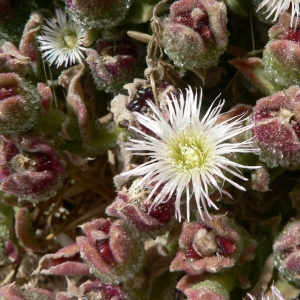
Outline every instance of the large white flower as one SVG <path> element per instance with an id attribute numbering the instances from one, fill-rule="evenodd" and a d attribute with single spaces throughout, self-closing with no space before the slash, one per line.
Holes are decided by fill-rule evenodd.
<path id="1" fill-rule="evenodd" d="M 259 5 L 257 10 L 259 10 L 264 7 L 266 7 L 266 13 L 269 13 L 266 18 L 267 19 L 274 14 L 274 18 L 273 21 L 275 21 L 278 17 L 281 12 L 286 11 L 291 7 L 291 21 L 290 25 L 292 28 L 293 24 L 294 17 L 296 17 L 295 28 L 300 14 L 300 0 L 263 0 L 260 5 Z"/>
<path id="2" fill-rule="evenodd" d="M 67 20 L 65 12 L 57 8 L 56 13 L 57 19 L 57 23 L 55 23 L 50 20 L 46 20 L 47 25 L 42 25 L 42 31 L 44 35 L 37 37 L 41 45 L 39 49 L 42 51 L 42 56 L 48 61 L 50 65 L 54 63 L 59 67 L 64 63 L 66 67 L 68 63 L 73 64 L 77 62 L 81 63 L 84 56 L 82 52 L 86 49 L 82 46 L 85 33 L 84 29 L 78 24 L 71 20 Z"/>
<path id="3" fill-rule="evenodd" d="M 252 124 L 245 126 L 244 122 L 247 118 L 243 115 L 221 122 L 217 121 L 225 101 L 220 101 L 216 107 L 211 106 L 203 117 L 199 120 L 202 97 L 202 90 L 199 98 L 189 87 L 186 92 L 186 97 L 181 93 L 179 99 L 172 95 L 172 99 L 166 98 L 167 104 L 165 108 L 167 112 L 168 122 L 162 113 L 151 101 L 147 102 L 154 114 L 149 117 L 136 112 L 134 114 L 139 123 L 156 134 L 156 138 L 134 127 L 133 129 L 145 138 L 140 140 L 132 139 L 126 143 L 127 149 L 132 151 L 136 155 L 147 155 L 150 159 L 145 163 L 132 170 L 122 173 L 123 175 L 144 176 L 140 182 L 139 186 L 146 182 L 152 183 L 153 188 L 146 201 L 151 199 L 156 190 L 160 187 L 160 191 L 151 204 L 149 209 L 169 200 L 172 195 L 176 192 L 176 217 L 181 220 L 180 206 L 182 195 L 186 193 L 187 219 L 190 220 L 189 204 L 193 194 L 202 219 L 203 217 L 203 210 L 208 217 L 208 206 L 218 209 L 214 202 L 210 198 L 210 193 L 216 189 L 221 193 L 225 191 L 221 188 L 225 180 L 241 190 L 246 190 L 242 186 L 230 179 L 229 176 L 234 175 L 243 180 L 248 180 L 238 172 L 238 168 L 258 168 L 241 165 L 225 157 L 235 152 L 247 153 L 256 152 L 252 145 L 252 139 L 239 143 L 229 143 L 229 139 L 251 128 Z"/>

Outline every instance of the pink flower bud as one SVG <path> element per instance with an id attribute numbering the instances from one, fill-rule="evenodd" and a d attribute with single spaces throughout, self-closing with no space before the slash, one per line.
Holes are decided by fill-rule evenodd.
<path id="1" fill-rule="evenodd" d="M 122 190 L 118 192 L 118 195 L 114 202 L 106 209 L 106 213 L 110 216 L 122 219 L 127 225 L 136 227 L 136 228 L 147 236 L 149 235 L 154 238 L 158 235 L 166 233 L 174 222 L 175 208 L 175 196 L 168 201 L 160 204 L 148 212 L 151 202 L 145 203 L 147 197 L 151 191 L 151 187 L 147 186 L 146 184 L 142 186 L 136 186 L 141 179 L 136 179 L 129 188 L 123 186 Z M 157 190 L 153 196 L 153 200 L 160 191 Z"/>
<path id="2" fill-rule="evenodd" d="M 21 198 L 31 202 L 37 202 L 46 200 L 55 195 L 58 189 L 60 188 L 65 175 L 64 163 L 54 147 L 47 142 L 39 138 L 33 137 L 15 136 L 8 138 L 2 136 L 0 143 L 0 170 L 1 190 L 7 193 Z"/>
<path id="3" fill-rule="evenodd" d="M 180 0 L 175 2 L 171 5 L 169 17 L 164 20 L 163 24 L 162 41 L 165 51 L 170 58 L 174 61 L 175 65 L 186 68 L 208 68 L 213 65 L 217 64 L 220 56 L 225 50 L 228 42 L 226 25 L 227 19 L 226 7 L 224 3 L 213 0 Z"/>
<path id="4" fill-rule="evenodd" d="M 252 129 L 256 141 L 261 150 L 260 155 L 260 159 L 265 162 L 268 166 L 272 168 L 280 165 L 284 167 L 298 167 L 300 164 L 300 144 L 299 140 L 300 134 L 300 116 L 299 112 L 300 104 L 300 90 L 298 86 L 293 86 L 285 91 L 279 92 L 259 100 L 254 108 L 253 118 L 254 126 Z"/>
<path id="5" fill-rule="evenodd" d="M 241 265 L 254 259 L 254 253 L 256 246 L 256 242 L 250 238 L 246 232 L 232 220 L 225 216 L 221 215 L 217 215 L 198 223 L 194 222 L 190 223 L 185 222 L 179 240 L 179 247 L 177 254 L 170 267 L 170 271 L 184 271 L 189 274 L 194 275 L 201 274 L 205 272 L 216 273 L 232 267 L 236 265 Z"/>
<path id="6" fill-rule="evenodd" d="M 79 245 L 81 256 L 87 263 L 90 267 L 92 273 L 106 283 L 119 283 L 127 280 L 131 278 L 139 271 L 143 264 L 144 256 L 144 252 L 143 245 L 140 241 L 137 233 L 127 227 L 122 220 L 117 220 L 113 222 L 109 219 L 97 219 L 91 222 L 83 224 L 81 227 L 87 237 L 78 237 L 76 241 Z"/>
<path id="7" fill-rule="evenodd" d="M 300 238 L 299 234 L 300 228 L 300 220 L 295 220 L 295 221 L 288 223 L 283 230 L 276 239 L 273 245 L 273 253 L 275 261 L 275 266 L 284 277 L 288 280 L 299 286 L 300 282 L 300 252 L 299 248 L 300 242 Z"/>
<path id="8" fill-rule="evenodd" d="M 277 24 L 272 27 L 269 31 L 270 40 L 266 46 L 263 55 L 263 63 L 265 71 L 269 78 L 275 83 L 286 88 L 292 85 L 300 84 L 300 22 L 297 17 L 297 22 L 294 29 L 290 27 L 291 17 L 288 13 L 282 13 Z"/>
<path id="9" fill-rule="evenodd" d="M 7 134 L 25 132 L 32 128 L 37 121 L 40 105 L 40 97 L 34 87 L 25 81 L 15 73 L 1 73 L 0 76 L 0 134 Z"/>
<path id="10" fill-rule="evenodd" d="M 88 56 L 86 60 L 89 65 L 95 82 L 100 90 L 113 91 L 123 91 L 123 85 L 134 80 L 134 78 L 139 77 L 143 71 L 144 65 L 143 63 L 144 51 L 134 43 L 127 40 L 114 42 L 102 40 L 97 41 L 96 51 L 91 49 L 87 50 L 87 54 Z"/>

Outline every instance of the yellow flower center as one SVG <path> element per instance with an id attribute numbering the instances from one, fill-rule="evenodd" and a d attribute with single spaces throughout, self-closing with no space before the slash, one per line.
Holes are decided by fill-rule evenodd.
<path id="1" fill-rule="evenodd" d="M 205 164 L 210 159 L 211 155 L 208 138 L 203 134 L 199 134 L 189 131 L 185 131 L 179 135 L 175 137 L 171 144 L 172 144 L 168 153 L 168 154 L 171 159 L 173 167 L 174 166 L 180 170 L 185 171 L 190 171 L 202 168 Z"/>
<path id="2" fill-rule="evenodd" d="M 64 43 L 66 46 L 67 47 L 71 49 L 75 47 L 77 43 L 77 37 L 71 34 L 67 34 L 63 37 Z"/>

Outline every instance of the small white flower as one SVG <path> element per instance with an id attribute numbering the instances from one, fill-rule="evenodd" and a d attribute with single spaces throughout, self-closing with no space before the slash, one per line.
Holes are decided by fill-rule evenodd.
<path id="1" fill-rule="evenodd" d="M 57 23 L 55 23 L 50 20 L 46 20 L 47 25 L 42 25 L 43 35 L 37 37 L 41 45 L 39 49 L 43 52 L 42 55 L 45 60 L 49 62 L 50 66 L 54 63 L 59 67 L 64 63 L 66 68 L 68 63 L 73 64 L 77 62 L 81 63 L 84 56 L 82 52 L 86 49 L 82 46 L 85 33 L 84 29 L 78 24 L 71 20 L 67 20 L 66 15 L 62 10 L 58 9 L 56 12 L 57 19 Z"/>
<path id="2" fill-rule="evenodd" d="M 273 285 L 271 287 L 272 294 L 271 298 L 270 296 L 265 296 L 263 293 L 260 299 L 263 300 L 284 300 L 284 299 L 280 291 Z M 247 296 L 252 300 L 256 300 L 256 298 L 248 293 Z"/>
<path id="3" fill-rule="evenodd" d="M 209 216 L 207 206 L 219 209 L 210 198 L 209 194 L 215 189 L 222 193 L 226 193 L 222 188 L 223 183 L 227 181 L 239 189 L 245 191 L 244 187 L 231 180 L 225 173 L 230 173 L 244 180 L 248 180 L 237 172 L 238 168 L 258 168 L 245 166 L 229 160 L 226 156 L 235 152 L 246 153 L 257 152 L 252 146 L 252 141 L 248 140 L 240 143 L 228 143 L 227 140 L 251 128 L 252 124 L 244 126 L 243 122 L 247 119 L 243 115 L 218 123 L 216 123 L 225 101 L 220 102 L 214 109 L 212 104 L 205 115 L 199 120 L 202 97 L 202 91 L 198 102 L 198 97 L 189 87 L 186 97 L 181 93 L 179 99 L 172 95 L 172 101 L 167 97 L 167 104 L 166 109 L 169 119 L 169 123 L 161 112 L 151 101 L 147 102 L 154 114 L 149 117 L 136 112 L 134 114 L 139 123 L 156 134 L 158 139 L 134 127 L 131 128 L 143 136 L 144 140 L 132 139 L 126 143 L 127 149 L 132 151 L 136 155 L 149 155 L 150 159 L 145 163 L 132 170 L 122 173 L 127 176 L 144 176 L 139 185 L 147 181 L 153 184 L 153 188 L 146 201 L 150 200 L 157 189 L 161 187 L 162 189 L 154 199 L 149 209 L 169 200 L 172 195 L 176 192 L 176 217 L 181 221 L 180 207 L 181 197 L 184 192 L 186 193 L 187 219 L 190 219 L 189 206 L 190 200 L 193 194 L 201 217 L 203 219 L 203 211 Z"/>
<path id="4" fill-rule="evenodd" d="M 275 13 L 273 21 L 274 22 L 278 17 L 281 12 L 286 11 L 291 7 L 291 19 L 290 28 L 291 26 L 292 28 L 293 24 L 294 17 L 296 17 L 295 27 L 297 23 L 300 13 L 300 0 L 263 0 L 260 5 L 259 5 L 257 10 L 259 10 L 265 6 L 267 7 L 266 13 L 270 12 L 269 13 L 266 18 L 267 19 Z"/>

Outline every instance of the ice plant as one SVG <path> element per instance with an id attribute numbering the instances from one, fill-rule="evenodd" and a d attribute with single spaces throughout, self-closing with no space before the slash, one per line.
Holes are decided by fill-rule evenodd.
<path id="1" fill-rule="evenodd" d="M 217 273 L 225 270 L 237 265 L 241 266 L 248 262 L 253 260 L 255 256 L 255 251 L 257 243 L 250 237 L 246 231 L 234 222 L 234 220 L 222 215 L 215 215 L 210 219 L 206 218 L 203 222 L 184 222 L 181 234 L 178 241 L 179 246 L 177 250 L 177 253 L 170 266 L 170 271 L 183 271 L 188 274 L 195 275 L 206 273 Z"/>
<path id="2" fill-rule="evenodd" d="M 299 248 L 300 242 L 299 232 L 300 228 L 300 224 L 299 219 L 295 219 L 294 221 L 290 222 L 284 227 L 282 231 L 277 237 L 273 245 L 273 252 L 275 261 L 275 265 L 279 272 L 289 281 L 299 286 L 300 284 L 300 269 L 299 262 L 300 252 Z"/>
<path id="3" fill-rule="evenodd" d="M 175 211 L 176 217 L 181 220 L 180 206 L 182 193 L 186 193 L 187 219 L 190 220 L 190 201 L 193 194 L 202 220 L 203 212 L 209 216 L 208 207 L 218 208 L 210 197 L 210 193 L 214 190 L 227 193 L 223 190 L 223 184 L 227 181 L 239 189 L 244 190 L 246 189 L 229 178 L 234 175 L 243 180 L 248 180 L 243 176 L 235 171 L 239 168 L 257 168 L 242 165 L 227 158 L 227 155 L 234 153 L 252 153 L 257 151 L 252 146 L 252 139 L 237 143 L 231 143 L 225 142 L 235 136 L 250 129 L 254 125 L 250 124 L 244 126 L 243 122 L 247 119 L 244 114 L 217 123 L 224 101 L 220 101 L 216 107 L 210 106 L 205 115 L 199 120 L 202 98 L 202 91 L 200 97 L 189 88 L 186 92 L 186 97 L 181 93 L 178 99 L 172 93 L 172 100 L 166 95 L 166 107 L 164 115 L 151 101 L 147 102 L 154 115 L 146 116 L 134 111 L 137 121 L 144 127 L 151 131 L 146 132 L 131 126 L 131 128 L 145 139 L 131 139 L 127 144 L 127 149 L 132 151 L 136 155 L 149 155 L 151 159 L 134 169 L 123 173 L 124 176 L 140 176 L 145 175 L 139 183 L 140 186 L 145 182 L 152 182 L 153 188 L 145 201 L 151 200 L 150 211 L 162 203 L 167 202 L 176 192 Z M 158 189 L 161 189 L 154 199 L 152 197 Z"/>
<path id="4" fill-rule="evenodd" d="M 294 28 L 290 28 L 290 14 L 286 13 L 282 13 L 277 24 L 270 28 L 268 32 L 270 41 L 267 43 L 263 52 L 263 56 L 262 60 L 265 73 L 270 81 L 276 85 L 282 86 L 283 88 L 287 88 L 293 85 L 300 85 L 300 77 L 299 66 L 300 62 L 299 58 L 300 48 L 300 41 L 299 37 L 300 25 L 300 20 L 296 20 Z"/>
<path id="5" fill-rule="evenodd" d="M 288 168 L 298 168 L 300 165 L 300 147 L 299 136 L 300 120 L 299 109 L 300 101 L 299 94 L 300 90 L 299 86 L 290 86 L 287 90 L 278 92 L 258 100 L 254 107 L 253 118 L 254 125 L 252 129 L 253 135 L 256 137 L 254 141 L 261 150 L 259 156 L 260 156 L 260 160 L 266 162 L 269 168 L 273 168 L 279 165 Z"/>
<path id="6" fill-rule="evenodd" d="M 227 11 L 224 3 L 213 0 L 180 0 L 173 3 L 170 8 L 170 16 L 164 19 L 162 27 L 162 42 L 165 51 L 169 58 L 173 60 L 175 65 L 185 68 L 207 68 L 217 64 L 221 54 L 225 51 L 228 41 L 226 24 L 227 20 Z"/>
<path id="7" fill-rule="evenodd" d="M 66 175 L 65 168 L 65 163 L 61 158 L 57 150 L 52 144 L 41 138 L 22 135 L 16 136 L 1 136 L 0 141 L 0 173 L 1 180 L 0 187 L 1 191 L 29 201 L 33 203 L 36 202 L 45 201 L 51 197 L 53 197 L 61 186 Z"/>
<path id="8" fill-rule="evenodd" d="M 123 85 L 132 81 L 141 74 L 144 68 L 143 57 L 144 59 L 144 51 L 130 40 L 115 41 L 99 40 L 96 43 L 96 51 L 91 49 L 87 50 L 87 63 L 88 63 L 94 80 L 99 90 L 103 89 L 107 91 L 123 90 Z"/>
<path id="9" fill-rule="evenodd" d="M 288 10 L 291 6 L 291 14 L 290 27 L 292 27 L 294 18 L 296 17 L 296 25 L 300 14 L 300 1 L 298 0 L 263 0 L 260 5 L 259 5 L 257 10 L 264 8 L 262 7 L 266 7 L 266 13 L 270 13 L 266 16 L 266 20 L 274 14 L 274 17 L 273 22 L 277 19 L 280 14 L 281 13 Z"/>
<path id="10" fill-rule="evenodd" d="M 77 62 L 81 63 L 84 56 L 82 52 L 86 49 L 82 46 L 85 33 L 85 30 L 78 24 L 71 20 L 67 20 L 66 15 L 62 10 L 57 9 L 56 12 L 57 20 L 57 24 L 50 20 L 46 20 L 47 25 L 42 26 L 43 35 L 37 37 L 40 43 L 40 49 L 43 53 L 42 54 L 43 58 L 51 65 L 54 63 L 59 67 L 64 63 L 66 67 L 69 63 L 74 64 Z"/>

